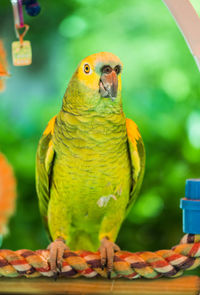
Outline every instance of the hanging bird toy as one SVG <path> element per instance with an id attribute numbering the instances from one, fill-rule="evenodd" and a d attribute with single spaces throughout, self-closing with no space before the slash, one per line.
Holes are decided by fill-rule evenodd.
<path id="1" fill-rule="evenodd" d="M 37 1 L 33 1 L 11 0 L 12 5 L 13 9 L 14 21 L 16 35 L 19 40 L 20 41 L 14 41 L 12 44 L 12 54 L 13 64 L 16 66 L 26 66 L 31 64 L 32 62 L 32 52 L 31 45 L 30 41 L 26 40 L 25 42 L 24 38 L 26 34 L 29 29 L 29 25 L 25 24 L 24 21 L 23 13 L 23 9 L 22 5 L 25 5 L 25 8 L 28 14 L 32 16 L 38 15 L 40 11 L 40 7 Z"/>

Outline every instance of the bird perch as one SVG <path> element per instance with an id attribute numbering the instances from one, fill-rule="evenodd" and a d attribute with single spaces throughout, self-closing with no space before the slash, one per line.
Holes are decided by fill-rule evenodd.
<path id="1" fill-rule="evenodd" d="M 129 281 L 121 279 L 119 280 L 112 280 L 94 279 L 90 280 L 81 278 L 75 280 L 73 279 L 64 280 L 66 279 L 60 279 L 56 281 L 50 280 L 46 278 L 38 278 L 34 280 L 28 280 L 24 278 L 11 279 L 5 278 L 0 279 L 0 294 L 26 294 L 55 295 L 69 294 L 84 295 L 106 295 L 108 294 L 117 295 L 121 294 L 126 295 L 175 295 L 197 295 L 200 289 L 200 279 L 196 276 L 188 276 L 175 279 L 160 279 L 155 281 L 143 280 Z"/>
<path id="2" fill-rule="evenodd" d="M 65 251 L 62 267 L 59 280 L 55 281 L 46 277 L 52 277 L 53 273 L 50 268 L 49 260 L 49 250 L 40 250 L 36 251 L 24 250 L 13 251 L 4 249 L 0 250 L 0 286 L 0 294 L 82 294 L 116 294 L 153 295 L 191 295 L 196 295 L 200 290 L 200 279 L 196 276 L 189 276 L 170 280 L 165 278 L 154 281 L 145 279 L 153 279 L 163 277 L 173 278 L 181 275 L 186 270 L 190 270 L 196 268 L 200 265 L 200 235 L 185 235 L 179 244 L 170 250 L 161 250 L 154 252 L 142 252 L 132 253 L 124 251 L 115 252 L 114 267 L 110 280 L 103 280 L 99 277 L 107 278 L 107 270 L 101 268 L 100 257 L 98 252 L 95 253 L 86 251 Z M 132 279 L 141 278 L 133 282 L 126 280 L 114 280 L 121 277 Z M 79 277 L 94 278 L 90 280 Z M 33 281 L 26 278 L 35 278 Z M 36 278 L 41 276 L 45 276 L 42 278 Z M 75 281 L 71 278 L 77 278 Z"/>
<path id="3" fill-rule="evenodd" d="M 113 270 L 111 274 L 111 278 L 114 279 L 122 277 L 130 279 L 144 278 L 149 279 L 154 279 L 162 277 L 176 277 L 182 275 L 185 270 L 189 270 L 197 268 L 200 264 L 200 235 L 185 235 L 181 241 L 181 243 L 170 250 L 161 250 L 154 252 L 148 252 L 150 251 L 132 253 L 124 251 L 120 251 L 115 253 Z M 50 269 L 49 258 L 49 250 L 36 250 L 38 251 L 22 250 L 14 251 L 1 249 L 0 252 L 0 276 L 9 277 L 20 277 L 24 276 L 28 278 L 33 278 L 41 276 L 52 277 L 55 275 Z M 102 269 L 101 265 L 99 252 L 79 251 L 65 251 L 63 259 L 62 267 L 60 272 L 60 276 L 70 278 L 77 278 L 81 276 L 88 278 L 100 277 L 107 278 L 107 268 Z"/>

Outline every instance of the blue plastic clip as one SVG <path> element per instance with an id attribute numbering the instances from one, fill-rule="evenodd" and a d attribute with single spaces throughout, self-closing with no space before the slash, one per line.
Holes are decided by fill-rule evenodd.
<path id="1" fill-rule="evenodd" d="M 185 198 L 181 199 L 180 205 L 180 209 L 181 207 L 183 211 L 183 231 L 184 233 L 193 234 L 200 234 L 200 179 L 187 179 L 186 182 L 185 194 Z"/>

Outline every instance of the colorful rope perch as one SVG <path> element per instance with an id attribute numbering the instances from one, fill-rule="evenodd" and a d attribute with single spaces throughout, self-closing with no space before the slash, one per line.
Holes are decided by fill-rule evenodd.
<path id="1" fill-rule="evenodd" d="M 176 277 L 181 275 L 185 269 L 189 270 L 197 268 L 200 264 L 200 235 L 185 235 L 181 241 L 181 243 L 170 250 L 161 250 L 154 252 L 142 252 L 132 253 L 124 251 L 115 252 L 114 268 L 110 278 L 117 278 L 122 277 L 130 279 L 142 278 L 153 279 L 161 277 Z M 0 252 L 0 276 L 9 277 L 17 277 L 24 276 L 28 278 L 33 278 L 41 276 L 52 277 L 53 275 L 48 261 L 49 257 L 49 250 L 37 250 L 39 251 L 22 250 L 14 251 L 1 249 Z M 94 253 L 86 251 L 77 251 L 75 252 L 69 251 L 64 252 L 64 258 L 62 268 L 60 275 L 69 278 L 76 278 L 82 276 L 89 278 L 100 276 L 106 278 L 107 278 L 107 270 L 101 268 L 100 260 L 100 256 L 98 252 Z"/>

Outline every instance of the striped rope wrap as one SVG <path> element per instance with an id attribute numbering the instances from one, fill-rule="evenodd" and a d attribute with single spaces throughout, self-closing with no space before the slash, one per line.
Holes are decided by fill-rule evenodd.
<path id="1" fill-rule="evenodd" d="M 193 235 L 189 234 L 184 236 L 179 244 L 170 250 L 161 250 L 154 252 L 147 252 L 149 251 L 132 253 L 124 251 L 116 252 L 114 258 L 114 265 L 111 278 L 117 278 L 122 277 L 130 279 L 144 278 L 151 279 L 155 279 L 161 277 L 176 277 L 181 275 L 186 269 L 189 270 L 197 268 L 200 264 L 200 235 Z M 41 276 L 53 277 L 54 275 L 50 268 L 49 259 L 49 250 L 36 250 L 38 251 L 22 250 L 14 251 L 1 249 L 0 252 L 0 276 L 9 277 L 19 277 L 24 276 L 28 278 L 33 278 Z M 107 278 L 107 269 L 102 269 L 100 261 L 100 256 L 99 252 L 94 253 L 87 251 L 65 251 L 62 267 L 60 275 L 64 277 L 75 278 L 82 276 L 89 278 L 100 276 L 106 278 Z"/>

